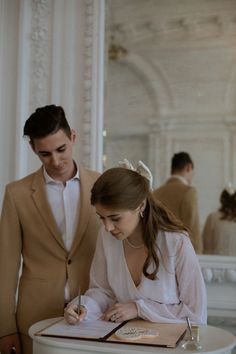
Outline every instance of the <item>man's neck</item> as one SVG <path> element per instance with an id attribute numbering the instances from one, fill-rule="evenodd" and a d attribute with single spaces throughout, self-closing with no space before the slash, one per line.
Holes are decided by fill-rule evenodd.
<path id="1" fill-rule="evenodd" d="M 187 185 L 189 185 L 190 184 L 186 178 L 182 175 L 177 173 L 173 173 L 171 176 L 171 177 L 179 179 L 180 181 Z"/>

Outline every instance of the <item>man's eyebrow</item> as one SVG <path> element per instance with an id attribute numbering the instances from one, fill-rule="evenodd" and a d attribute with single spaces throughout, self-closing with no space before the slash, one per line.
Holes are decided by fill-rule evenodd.
<path id="1" fill-rule="evenodd" d="M 50 151 L 39 150 L 38 153 L 41 153 L 39 154 L 44 153 L 50 153 Z M 56 150 L 58 150 L 62 148 L 66 147 L 66 144 L 64 144 L 60 146 L 55 149 Z"/>
<path id="2" fill-rule="evenodd" d="M 55 150 L 58 150 L 62 148 L 66 147 L 66 144 L 64 144 L 60 146 Z"/>

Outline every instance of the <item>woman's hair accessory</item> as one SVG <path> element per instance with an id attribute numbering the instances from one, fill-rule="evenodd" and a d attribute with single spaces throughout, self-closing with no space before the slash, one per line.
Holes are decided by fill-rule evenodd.
<path id="1" fill-rule="evenodd" d="M 227 192 L 229 195 L 233 195 L 235 192 L 235 188 L 234 190 L 233 186 L 231 182 L 228 182 L 227 186 L 224 188 Z"/>
<path id="2" fill-rule="evenodd" d="M 121 167 L 135 171 L 147 179 L 148 179 L 150 188 L 151 191 L 152 189 L 153 181 L 153 177 L 151 172 L 149 168 L 140 160 L 138 163 L 136 169 L 126 158 L 122 161 L 119 161 L 119 166 Z"/>

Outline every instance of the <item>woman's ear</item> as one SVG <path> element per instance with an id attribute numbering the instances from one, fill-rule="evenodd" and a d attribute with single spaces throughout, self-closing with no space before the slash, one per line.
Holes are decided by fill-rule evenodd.
<path id="1" fill-rule="evenodd" d="M 147 199 L 145 198 L 141 203 L 139 207 L 140 214 L 141 212 L 142 214 L 145 210 L 147 203 Z"/>

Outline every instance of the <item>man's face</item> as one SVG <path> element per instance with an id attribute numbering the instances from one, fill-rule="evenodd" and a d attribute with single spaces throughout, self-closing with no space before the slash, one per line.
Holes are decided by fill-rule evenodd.
<path id="1" fill-rule="evenodd" d="M 72 156 L 73 145 L 75 141 L 76 136 L 74 131 L 72 130 L 70 139 L 63 130 L 60 130 L 55 133 L 47 136 L 43 138 L 34 139 L 32 147 L 34 151 L 37 155 L 43 164 L 49 176 L 54 179 L 60 181 L 65 182 L 74 176 L 75 169 Z"/>
<path id="2" fill-rule="evenodd" d="M 194 176 L 194 172 L 192 164 L 188 164 L 186 170 L 186 174 L 185 176 L 189 184 L 190 186 L 191 184 Z"/>

